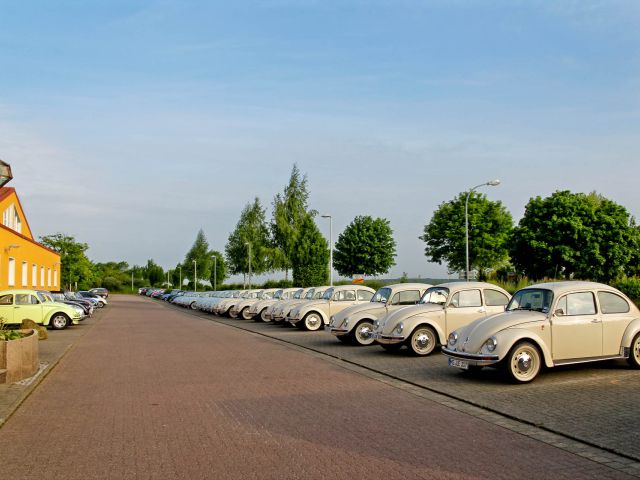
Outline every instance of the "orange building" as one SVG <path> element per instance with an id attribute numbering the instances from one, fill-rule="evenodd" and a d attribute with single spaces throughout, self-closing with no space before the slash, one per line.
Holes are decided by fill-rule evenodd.
<path id="1" fill-rule="evenodd" d="M 2 186 L 0 190 L 0 212 L 2 212 L 2 222 L 0 226 L 0 290 L 16 288 L 27 288 L 51 290 L 60 290 L 60 274 L 61 268 L 60 255 L 54 251 L 35 241 L 18 197 L 14 188 Z"/>

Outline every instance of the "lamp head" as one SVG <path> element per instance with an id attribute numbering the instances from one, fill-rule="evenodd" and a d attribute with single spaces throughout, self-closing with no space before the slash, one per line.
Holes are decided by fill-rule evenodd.
<path id="1" fill-rule="evenodd" d="M 491 186 L 497 186 L 501 183 L 499 179 L 495 179 L 486 183 L 486 185 Z"/>

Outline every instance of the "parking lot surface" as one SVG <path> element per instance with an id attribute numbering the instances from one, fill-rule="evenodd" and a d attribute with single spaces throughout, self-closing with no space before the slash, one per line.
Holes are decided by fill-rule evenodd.
<path id="1" fill-rule="evenodd" d="M 570 453 L 342 367 L 339 363 L 272 339 L 242 331 L 146 298 L 116 296 L 100 320 L 73 347 L 0 430 L 0 457 L 4 478 L 124 479 L 207 478 L 409 478 L 468 479 L 533 477 L 554 479 L 597 478 L 631 478 L 624 472 Z"/>
<path id="2" fill-rule="evenodd" d="M 437 352 L 428 357 L 411 357 L 406 349 L 390 353 L 377 346 L 359 347 L 341 343 L 327 331 L 309 332 L 285 326 L 211 316 L 215 321 L 269 336 L 360 365 L 391 376 L 525 422 L 635 459 L 640 461 L 640 443 L 638 435 L 640 428 L 640 418 L 637 414 L 637 398 L 640 391 L 640 372 L 630 369 L 625 361 L 610 361 L 550 369 L 530 384 L 520 385 L 508 384 L 497 369 L 487 368 L 473 375 L 448 367 L 446 357 Z M 203 317 L 208 315 L 198 311 Z"/>

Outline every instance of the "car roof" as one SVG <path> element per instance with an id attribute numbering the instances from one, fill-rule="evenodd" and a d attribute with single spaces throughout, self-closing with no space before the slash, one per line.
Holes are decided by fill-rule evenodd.
<path id="1" fill-rule="evenodd" d="M 541 288 L 550 290 L 557 294 L 562 294 L 577 290 L 605 290 L 615 292 L 619 294 L 622 292 L 613 287 L 602 283 L 586 281 L 555 281 L 553 282 L 549 282 L 536 284 L 525 287 L 522 289 L 533 288 Z"/>

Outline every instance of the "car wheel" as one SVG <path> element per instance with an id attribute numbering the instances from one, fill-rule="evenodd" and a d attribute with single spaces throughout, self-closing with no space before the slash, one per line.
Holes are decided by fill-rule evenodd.
<path id="1" fill-rule="evenodd" d="M 240 315 L 244 320 L 249 320 L 253 317 L 249 314 L 249 307 L 246 307 L 241 310 Z"/>
<path id="2" fill-rule="evenodd" d="M 323 319 L 318 313 L 314 312 L 309 312 L 304 318 L 302 322 L 305 330 L 312 331 L 317 331 L 323 327 Z"/>
<path id="3" fill-rule="evenodd" d="M 99 308 L 103 308 L 105 307 L 105 303 L 103 302 L 98 302 Z"/>
<path id="4" fill-rule="evenodd" d="M 263 322 L 268 323 L 272 320 L 266 316 L 267 309 L 266 308 L 262 310 L 260 314 L 260 318 L 262 321 Z"/>
<path id="5" fill-rule="evenodd" d="M 398 351 L 402 348 L 403 344 L 401 343 L 396 343 L 392 344 L 379 344 L 384 350 L 394 352 Z"/>
<path id="6" fill-rule="evenodd" d="M 351 331 L 350 335 L 352 340 L 355 344 L 364 346 L 371 345 L 374 341 L 373 332 L 374 328 L 371 321 L 366 320 L 361 322 Z"/>
<path id="7" fill-rule="evenodd" d="M 57 313 L 52 316 L 50 322 L 50 326 L 55 330 L 61 330 L 67 328 L 70 323 L 70 319 L 66 314 L 62 313 Z"/>
<path id="8" fill-rule="evenodd" d="M 409 349 L 412 354 L 419 356 L 423 356 L 430 355 L 435 349 L 437 342 L 437 337 L 435 332 L 432 327 L 424 325 L 417 327 L 410 336 L 408 343 Z"/>
<path id="9" fill-rule="evenodd" d="M 507 375 L 512 381 L 519 383 L 526 383 L 532 381 L 538 374 L 541 368 L 541 356 L 537 347 L 530 342 L 524 341 L 516 344 L 510 351 L 508 355 L 505 359 L 504 367 Z"/>
<path id="10" fill-rule="evenodd" d="M 237 313 L 233 312 L 234 311 L 229 310 L 228 314 L 229 318 L 236 319 L 238 317 Z"/>
<path id="11" fill-rule="evenodd" d="M 630 351 L 629 356 L 627 360 L 630 366 L 635 369 L 640 369 L 640 333 L 634 337 L 632 342 Z"/>

